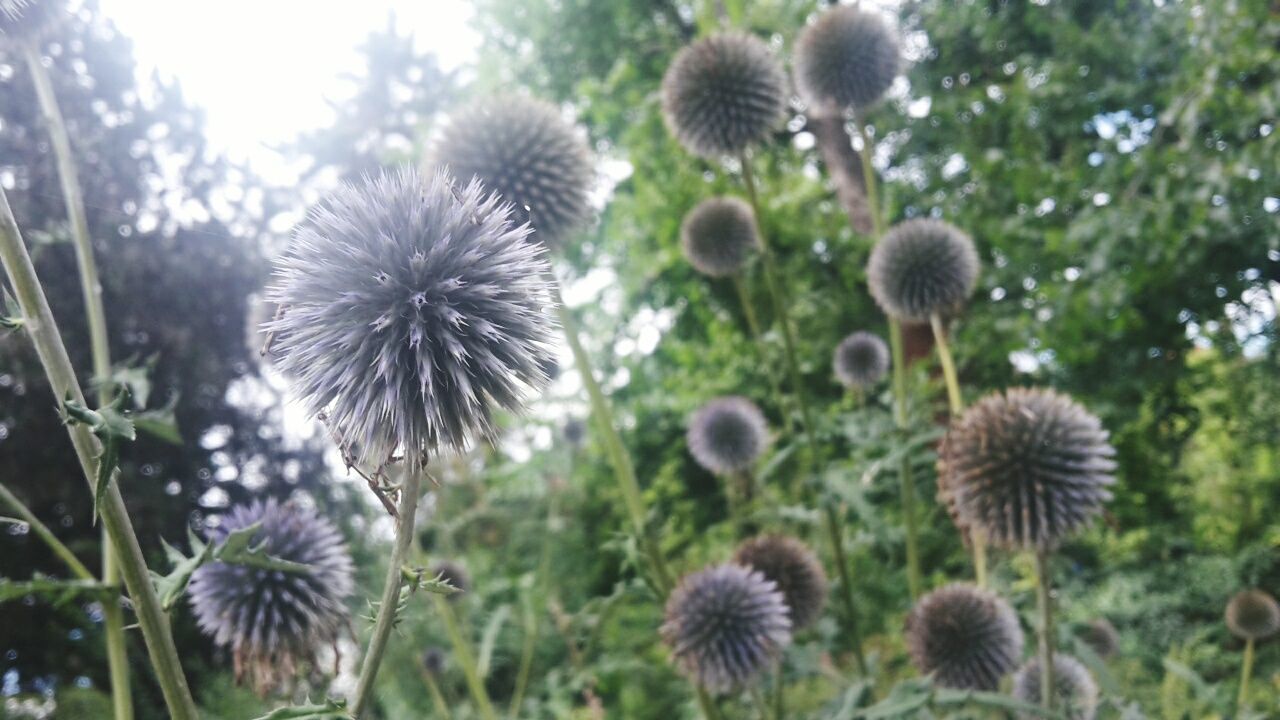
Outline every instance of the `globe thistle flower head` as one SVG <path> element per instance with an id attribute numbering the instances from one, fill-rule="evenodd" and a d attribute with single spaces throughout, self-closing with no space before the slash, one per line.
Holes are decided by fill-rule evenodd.
<path id="1" fill-rule="evenodd" d="M 765 451 L 770 443 L 769 433 L 764 415 L 754 403 L 744 397 L 728 396 L 710 401 L 693 414 L 688 424 L 687 439 L 690 451 L 696 461 L 711 473 L 728 474 L 749 469 Z"/>
<path id="2" fill-rule="evenodd" d="M 876 302 L 886 314 L 901 321 L 915 323 L 928 322 L 934 313 L 946 314 L 960 306 L 971 294 L 975 286 L 979 267 L 978 256 L 970 237 L 948 223 L 931 219 L 914 219 L 897 224 L 889 230 L 872 251 L 867 268 L 869 288 Z"/>
<path id="3" fill-rule="evenodd" d="M 681 229 L 681 244 L 684 255 L 696 270 L 711 277 L 726 277 L 739 273 L 760 245 L 754 214 L 749 204 L 733 196 L 706 199 L 693 208 L 684 218 Z"/>
<path id="4" fill-rule="evenodd" d="M 1280 607 L 1274 597 L 1264 591 L 1254 589 L 1242 591 L 1231 598 L 1227 606 L 1225 616 L 1228 627 L 1233 634 L 1242 639 L 1256 641 L 1265 639 L 1280 631 Z"/>
<path id="5" fill-rule="evenodd" d="M 964 526 L 983 528 L 993 544 L 1010 549 L 1050 549 L 1092 521 L 1111 497 L 1107 487 L 1114 483 L 1115 453 L 1098 418 L 1067 396 L 1050 390 L 1016 388 L 984 397 L 953 422 L 941 445 L 938 463 L 940 480 Z"/>
<path id="6" fill-rule="evenodd" d="M 890 358 L 888 348 L 881 338 L 869 332 L 859 331 L 851 334 L 841 341 L 834 352 L 833 365 L 834 372 L 840 383 L 851 389 L 865 389 L 874 386 L 884 378 L 889 369 Z"/>
<path id="7" fill-rule="evenodd" d="M 455 600 L 471 589 L 471 579 L 465 569 L 458 563 L 447 560 L 441 560 L 433 564 L 430 569 L 432 577 L 438 577 L 461 592 L 445 596 L 450 600 Z"/>
<path id="8" fill-rule="evenodd" d="M 723 32 L 699 40 L 681 50 L 668 68 L 662 83 L 662 105 L 668 128 L 681 144 L 693 154 L 709 158 L 727 154 L 735 154 L 764 139 L 779 121 L 785 108 L 788 93 L 785 72 L 767 45 L 757 37 L 742 32 Z"/>
<path id="9" fill-rule="evenodd" d="M 735 551 L 733 562 L 754 569 L 776 585 L 789 609 L 793 628 L 797 630 L 807 627 L 819 618 L 826 602 L 828 587 L 827 577 L 815 554 L 805 544 L 793 538 L 779 535 L 763 535 L 745 541 Z"/>
<path id="10" fill-rule="evenodd" d="M 271 499 L 234 507 L 207 536 L 211 545 L 225 540 L 230 533 L 261 522 L 252 544 L 269 556 L 307 566 L 309 572 L 287 572 L 220 562 L 206 563 L 193 573 L 188 596 L 200 629 L 218 645 L 231 649 L 238 682 L 248 677 L 255 688 L 264 690 L 293 675 L 298 660 L 314 661 L 315 649 L 334 642 L 347 623 L 346 599 L 353 593 L 353 564 L 338 528 L 312 510 Z"/>
<path id="11" fill-rule="evenodd" d="M 876 104 L 892 84 L 901 67 L 901 50 L 897 36 L 879 16 L 853 5 L 842 5 L 826 10 L 800 34 L 796 47 L 795 74 L 798 88 L 808 103 L 842 109 L 846 108 L 865 109 Z"/>
<path id="12" fill-rule="evenodd" d="M 1081 631 L 1080 638 L 1099 658 L 1106 659 L 1115 655 L 1119 648 L 1119 635 L 1113 624 L 1104 618 L 1098 618 L 1088 622 Z"/>
<path id="13" fill-rule="evenodd" d="M 791 620 L 782 593 L 758 571 L 733 564 L 721 564 L 686 576 L 669 596 L 665 609 L 665 621 L 660 630 L 680 670 L 694 682 L 712 693 L 722 694 L 746 686 L 773 662 L 791 641 Z"/>
<path id="14" fill-rule="evenodd" d="M 446 660 L 446 653 L 442 648 L 433 646 L 428 648 L 422 653 L 421 660 L 423 667 L 429 675 L 435 678 L 440 677 L 443 673 Z"/>
<path id="15" fill-rule="evenodd" d="M 594 180 L 593 160 L 585 139 L 574 125 L 565 120 L 557 107 L 544 101 L 522 96 L 483 99 L 462 109 L 452 117 L 437 146 L 435 161 L 449 168 L 454 177 L 463 182 L 476 178 L 487 188 L 515 206 L 519 217 L 528 221 L 535 231 L 534 240 L 555 246 L 584 224 L 590 215 L 589 193 Z"/>
<path id="16" fill-rule="evenodd" d="M 562 433 L 565 440 L 569 445 L 575 448 L 581 447 L 586 438 L 587 430 L 587 426 L 585 422 L 578 418 L 571 418 L 565 422 L 562 429 Z"/>
<path id="17" fill-rule="evenodd" d="M 1087 669 L 1074 657 L 1054 652 L 1052 661 L 1054 709 L 1071 720 L 1094 720 L 1097 714 L 1098 687 Z M 1013 698 L 1029 704 L 1040 704 L 1042 699 L 1040 662 L 1038 656 L 1023 665 L 1013 677 Z M 1019 717 L 1025 720 L 1041 716 L 1029 713 L 1019 713 Z"/>
<path id="18" fill-rule="evenodd" d="M 278 366 L 289 376 L 308 410 L 327 419 L 331 432 L 359 460 L 379 467 L 399 451 L 412 463 L 444 446 L 464 449 L 473 436 L 493 437 L 495 410 L 520 410 L 524 396 L 548 382 L 543 371 L 555 325 L 550 313 L 551 294 L 544 249 L 528 240 L 529 226 L 511 223 L 510 207 L 475 181 L 459 189 L 443 171 L 427 176 L 407 168 L 340 189 L 319 206 L 299 229 L 289 250 L 278 260 L 269 300 L 284 307 L 281 315 L 266 326 L 274 332 Z"/>
<path id="19" fill-rule="evenodd" d="M 965 584 L 952 584 L 921 597 L 906 618 L 905 641 L 913 663 L 921 673 L 931 674 L 939 686 L 959 689 L 995 690 L 1004 676 L 1014 670 L 1023 651 L 1024 637 L 1016 614 L 1006 601 L 993 593 Z"/>

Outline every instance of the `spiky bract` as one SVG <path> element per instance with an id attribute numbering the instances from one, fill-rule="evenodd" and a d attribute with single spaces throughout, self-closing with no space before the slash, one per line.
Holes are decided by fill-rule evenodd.
<path id="1" fill-rule="evenodd" d="M 1098 618 L 1088 622 L 1080 633 L 1080 639 L 1100 658 L 1105 659 L 1115 655 L 1119 648 L 1119 635 L 1113 624 L 1104 618 Z"/>
<path id="2" fill-rule="evenodd" d="M 1254 589 L 1242 591 L 1233 596 L 1227 605 L 1225 616 L 1228 627 L 1233 634 L 1242 639 L 1262 640 L 1276 634 L 1280 629 L 1280 607 L 1274 597 L 1264 591 Z"/>
<path id="3" fill-rule="evenodd" d="M 889 230 L 872 251 L 867 268 L 867 277 L 870 291 L 877 303 L 886 314 L 904 322 L 928 322 L 933 313 L 944 315 L 958 308 L 973 292 L 979 269 L 978 255 L 969 236 L 948 223 L 931 219 L 914 219 L 897 224 Z"/>
<path id="4" fill-rule="evenodd" d="M 315 650 L 334 641 L 347 622 L 346 598 L 353 592 L 353 563 L 337 528 L 312 510 L 271 499 L 235 507 L 207 534 L 210 544 L 221 543 L 231 532 L 262 523 L 251 544 L 265 555 L 307 566 L 309 572 L 290 572 L 217 562 L 207 563 L 195 571 L 189 587 L 189 597 L 199 628 L 217 644 L 232 650 L 237 680 L 248 677 L 256 688 L 265 689 L 292 676 L 298 660 L 314 661 Z"/>
<path id="5" fill-rule="evenodd" d="M 825 605 L 828 589 L 827 577 L 818 559 L 811 549 L 797 539 L 778 535 L 763 535 L 745 541 L 735 550 L 734 562 L 759 571 L 766 579 L 775 583 L 789 609 L 793 628 L 797 630 L 807 627 L 819 618 Z"/>
<path id="6" fill-rule="evenodd" d="M 938 463 L 940 485 L 949 494 L 963 525 L 981 527 L 993 543 L 1011 549 L 1049 549 L 1094 519 L 1111 495 L 1107 487 L 1113 483 L 1114 451 L 1098 418 L 1067 396 L 1051 390 L 1016 388 L 984 397 L 953 422 L 942 443 Z"/>
<path id="7" fill-rule="evenodd" d="M 457 188 L 443 171 L 427 176 L 405 168 L 340 189 L 312 212 L 277 265 L 269 300 L 284 306 L 283 315 L 271 323 L 279 364 L 310 412 L 326 416 L 338 440 L 361 460 L 378 467 L 400 452 L 413 463 L 442 445 L 463 449 L 474 435 L 492 437 L 496 409 L 519 410 L 526 393 L 547 383 L 543 370 L 553 332 L 548 266 L 542 248 L 528 239 L 529 226 L 512 224 L 509 206 L 475 181 Z"/>
<path id="8" fill-rule="evenodd" d="M 686 576 L 667 599 L 661 634 L 672 652 L 678 667 L 693 681 L 713 693 L 724 693 L 747 685 L 773 662 L 791 641 L 791 620 L 782 593 L 758 571 L 734 564 L 721 564 Z"/>
<path id="9" fill-rule="evenodd" d="M 739 32 L 722 32 L 697 41 L 681 50 L 668 68 L 662 83 L 662 105 L 668 128 L 685 148 L 696 155 L 707 157 L 738 153 L 767 136 L 781 118 L 787 99 L 786 76 L 780 64 L 766 44 L 755 36 Z"/>
<path id="10" fill-rule="evenodd" d="M 1053 659 L 1053 709 L 1071 720 L 1094 720 L 1097 714 L 1098 688 L 1090 673 L 1075 657 L 1054 652 Z M 1042 699 L 1040 662 L 1038 655 L 1025 663 L 1015 674 L 1013 682 L 1013 696 L 1020 701 L 1030 704 L 1040 704 Z M 1019 712 L 1019 717 L 1025 720 L 1042 717 L 1037 714 Z"/>
<path id="11" fill-rule="evenodd" d="M 516 206 L 518 216 L 529 221 L 535 231 L 534 240 L 554 245 L 565 239 L 591 215 L 588 196 L 594 179 L 593 161 L 584 135 L 563 118 L 558 108 L 544 101 L 520 96 L 505 97 L 478 101 L 457 112 L 446 127 L 437 148 L 436 161 L 448 167 L 455 178 L 464 182 L 476 177 L 487 188 Z"/>
<path id="12" fill-rule="evenodd" d="M 888 372 L 890 360 L 889 350 L 885 343 L 879 336 L 863 331 L 857 331 L 844 338 L 836 348 L 833 357 L 833 368 L 837 379 L 845 386 L 852 389 L 867 389 L 879 383 Z"/>
<path id="13" fill-rule="evenodd" d="M 768 447 L 770 439 L 765 417 L 758 407 L 745 397 L 727 396 L 710 401 L 693 414 L 688 424 L 687 437 L 689 448 L 696 461 L 710 472 L 722 475 L 749 469 Z"/>
<path id="14" fill-rule="evenodd" d="M 842 5 L 824 11 L 817 20 L 802 31 L 796 46 L 795 72 L 798 88 L 808 103 L 842 109 L 846 108 L 865 109 L 877 103 L 894 81 L 901 64 L 901 52 L 897 36 L 879 16 L 852 5 Z"/>
<path id="15" fill-rule="evenodd" d="M 455 562 L 447 560 L 441 560 L 433 564 L 430 569 L 432 576 L 443 580 L 461 592 L 445 596 L 451 600 L 459 598 L 461 593 L 469 591 L 471 587 L 471 579 L 465 568 Z"/>
<path id="16" fill-rule="evenodd" d="M 41 34 L 63 9 L 63 0 L 0 0 L 0 40 L 9 41 L 38 40 Z"/>
<path id="17" fill-rule="evenodd" d="M 921 597 L 906 618 L 905 641 L 913 663 L 921 673 L 931 674 L 939 686 L 961 689 L 995 690 L 1004 676 L 1014 670 L 1023 651 L 1024 637 L 1016 614 L 1006 601 L 993 593 L 965 584 L 952 584 Z"/>
<path id="18" fill-rule="evenodd" d="M 717 197 L 702 201 L 685 216 L 681 229 L 681 244 L 684 255 L 696 270 L 711 277 L 726 277 L 740 272 L 750 258 L 761 246 L 753 212 L 749 204 L 740 199 L 732 197 Z"/>

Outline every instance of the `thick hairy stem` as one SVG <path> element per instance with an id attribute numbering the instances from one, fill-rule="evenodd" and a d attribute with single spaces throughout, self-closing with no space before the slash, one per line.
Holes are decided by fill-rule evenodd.
<path id="1" fill-rule="evenodd" d="M 113 477 L 109 482 L 100 511 L 103 524 L 115 551 L 126 587 L 132 600 L 154 670 L 171 717 L 177 720 L 196 718 L 197 712 L 181 667 L 166 615 L 161 606 L 117 484 Z M 32 339 L 58 404 L 67 398 L 83 404 L 85 400 L 54 319 L 4 192 L 0 188 L 0 257 L 22 311 L 25 328 Z M 86 425 L 79 423 L 67 426 L 90 492 L 94 492 L 97 467 L 98 443 Z"/>
<path id="2" fill-rule="evenodd" d="M 783 413 L 786 424 L 790 426 L 790 419 L 785 417 L 789 414 L 777 379 L 769 364 L 763 335 L 755 309 L 754 305 L 747 290 L 745 282 L 741 274 L 733 274 L 732 281 L 754 342 L 760 355 L 760 360 L 769 383 L 774 401 L 777 405 L 779 412 Z"/>
<path id="3" fill-rule="evenodd" d="M 673 588 L 674 582 L 658 543 L 647 531 L 645 504 L 630 456 L 618 433 L 616 420 L 611 405 L 595 376 L 589 356 L 582 343 L 573 314 L 564 302 L 558 283 L 553 286 L 554 297 L 561 324 L 583 383 L 587 390 L 597 428 L 604 438 L 607 455 L 624 498 L 624 502 L 658 590 L 664 596 Z"/>
<path id="4" fill-rule="evenodd" d="M 904 450 L 900 459 L 899 468 L 900 490 L 906 527 L 906 548 L 909 592 L 913 601 L 920 596 L 922 585 L 918 549 L 918 524 L 916 515 L 915 491 L 909 454 Z M 901 324 L 891 317 L 890 322 L 890 340 L 893 369 L 893 385 L 895 400 L 895 422 L 905 444 L 908 427 L 906 371 Z"/>
<path id="5" fill-rule="evenodd" d="M 26 60 L 34 82 L 38 100 L 50 137 L 56 160 L 64 199 L 70 222 L 89 331 L 94 380 L 97 384 L 97 402 L 100 408 L 111 401 L 108 379 L 112 373 L 105 313 L 101 295 L 102 290 L 92 246 L 82 192 L 67 130 L 49 75 L 34 44 L 28 43 L 25 47 Z M 122 610 L 118 601 L 104 604 L 104 623 L 114 716 L 116 720 L 130 720 L 133 716 L 128 663 Z M 103 583 L 109 586 L 120 586 L 120 573 L 104 526 L 102 531 Z"/>
<path id="6" fill-rule="evenodd" d="M 447 597 L 436 595 L 435 602 L 438 613 L 442 618 L 454 652 L 455 658 L 462 669 L 468 690 L 479 710 L 481 717 L 485 720 L 496 720 L 497 716 L 478 670 L 478 666 L 468 641 L 462 634 L 457 618 Z"/>
<path id="7" fill-rule="evenodd" d="M 1243 717 L 1248 708 L 1248 690 L 1254 662 L 1254 647 L 1255 643 L 1252 638 L 1247 638 L 1245 646 L 1241 670 L 1241 676 L 1237 706 L 1237 715 Z"/>
<path id="8" fill-rule="evenodd" d="M 843 621 L 852 641 L 856 664 L 861 675 L 865 677 L 869 672 L 865 661 L 863 643 L 854 598 L 854 593 L 848 560 L 844 551 L 841 527 L 836 508 L 828 501 L 825 508 L 825 522 L 833 552 L 841 593 Z"/>
<path id="9" fill-rule="evenodd" d="M 403 571 L 414 537 L 414 526 L 425 467 L 411 467 L 406 474 L 400 493 L 395 539 L 372 636 L 362 664 L 351 706 L 351 715 L 359 720 L 368 708 L 373 696 L 373 686 L 394 626 L 404 580 Z"/>
<path id="10" fill-rule="evenodd" d="M 1053 707 L 1054 687 L 1053 658 L 1053 622 L 1051 588 L 1051 577 L 1049 573 L 1048 551 L 1039 548 L 1035 553 L 1035 568 L 1037 576 L 1037 609 L 1039 617 L 1038 638 L 1041 681 L 1040 686 L 1041 704 L 1044 709 L 1051 711 Z"/>

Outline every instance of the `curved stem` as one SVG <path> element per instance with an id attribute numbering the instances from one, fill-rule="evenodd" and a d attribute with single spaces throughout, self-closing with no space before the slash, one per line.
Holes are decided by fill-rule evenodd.
<path id="1" fill-rule="evenodd" d="M 843 544 L 843 536 L 836 509 L 831 502 L 825 502 L 825 523 L 831 544 L 841 590 L 843 620 L 852 640 L 856 663 L 860 674 L 865 677 L 869 674 L 864 655 L 863 641 L 858 620 L 848 559 L 845 554 Z"/>
<path id="2" fill-rule="evenodd" d="M 175 720 L 188 720 L 198 716 L 173 640 L 167 616 L 161 606 L 116 481 L 113 477 L 108 484 L 100 512 L 104 526 L 119 560 L 122 577 L 132 600 L 154 670 L 171 717 Z M 6 194 L 0 188 L 0 260 L 7 273 L 23 314 L 24 326 L 32 339 L 58 404 L 69 398 L 83 404 L 84 396 L 8 202 Z M 96 439 L 83 423 L 67 426 L 90 492 L 94 492 L 99 448 Z"/>
<path id="3" fill-rule="evenodd" d="M 776 377 L 768 366 L 768 358 L 766 347 L 756 311 L 746 287 L 745 281 L 740 273 L 735 273 L 731 278 L 751 334 L 760 355 L 760 361 L 764 367 L 774 400 L 778 407 L 778 411 L 784 415 L 786 424 L 790 426 L 786 404 Z"/>
<path id="4" fill-rule="evenodd" d="M 414 528 L 424 468 L 410 466 L 400 491 L 396 535 L 373 632 L 360 672 L 351 708 L 351 715 L 358 720 L 368 707 L 373 695 L 372 688 L 394 627 L 403 585 L 403 570 L 414 536 Z"/>
<path id="5" fill-rule="evenodd" d="M 461 632 L 457 619 L 449 600 L 442 595 L 434 595 L 436 608 L 442 618 L 456 657 L 463 671 L 467 687 L 484 720 L 496 720 L 497 716 L 489 697 L 483 681 L 479 674 L 476 661 L 469 644 Z"/>
<path id="6" fill-rule="evenodd" d="M 94 378 L 97 385 L 97 403 L 100 408 L 111 401 L 108 379 L 112 374 L 102 289 L 91 241 L 82 191 L 66 126 L 49 76 L 33 43 L 27 43 L 24 48 L 27 64 L 32 75 L 38 100 L 50 137 L 55 156 L 66 209 L 69 217 L 88 325 Z M 114 716 L 116 720 L 131 720 L 133 713 L 122 609 L 118 603 L 105 603 L 104 608 L 104 624 Z M 105 527 L 102 531 L 102 546 L 103 584 L 110 586 L 119 586 L 120 574 Z"/>
<path id="7" fill-rule="evenodd" d="M 909 454 L 904 451 L 901 455 L 899 466 L 900 490 L 906 527 L 906 548 L 909 592 L 913 601 L 919 597 L 921 590 L 921 580 L 918 547 L 918 525 L 916 515 L 914 482 L 912 476 Z M 890 322 L 890 340 L 893 369 L 893 381 L 895 400 L 895 422 L 904 442 L 908 430 L 906 369 L 901 324 L 891 317 Z"/>
<path id="8" fill-rule="evenodd" d="M 672 589 L 674 582 L 657 541 L 647 532 L 645 504 L 631 459 L 617 431 L 617 423 L 609 401 L 595 377 L 590 358 L 582 344 L 573 314 L 564 302 L 558 281 L 553 281 L 553 300 L 556 304 L 561 325 L 572 352 L 578 372 L 587 391 L 597 427 L 605 441 L 606 451 L 620 488 L 629 515 L 658 590 L 664 596 Z"/>
<path id="9" fill-rule="evenodd" d="M 1251 638 L 1247 638 L 1242 663 L 1240 685 L 1238 699 L 1237 715 L 1243 717 L 1248 707 L 1248 690 L 1254 662 L 1254 640 Z"/>
<path id="10" fill-rule="evenodd" d="M 59 540 L 45 524 L 38 519 L 31 510 L 4 485 L 0 483 L 0 500 L 9 505 L 42 541 L 67 565 L 69 570 L 79 579 L 88 580 L 96 580 L 94 576 L 66 545 Z"/>
<path id="11" fill-rule="evenodd" d="M 1038 629 L 1039 633 L 1040 688 L 1041 704 L 1044 709 L 1053 710 L 1054 684 L 1053 661 L 1053 624 L 1051 590 L 1048 555 L 1047 550 L 1039 549 L 1035 551 L 1035 566 L 1037 578 L 1037 607 L 1040 621 Z"/>

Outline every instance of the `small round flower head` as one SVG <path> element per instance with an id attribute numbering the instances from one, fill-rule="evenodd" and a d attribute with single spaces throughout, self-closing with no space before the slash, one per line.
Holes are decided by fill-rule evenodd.
<path id="1" fill-rule="evenodd" d="M 413 463 L 442 446 L 464 449 L 473 436 L 493 436 L 495 409 L 519 410 L 528 391 L 547 384 L 543 371 L 553 331 L 548 270 L 543 249 L 528 240 L 529 228 L 510 222 L 510 207 L 475 181 L 457 188 L 443 171 L 427 176 L 406 168 L 340 189 L 313 211 L 278 264 L 268 300 L 283 306 L 282 314 L 270 324 L 279 366 L 290 378 L 308 410 L 325 418 L 337 439 L 361 461 L 378 467 L 398 452 Z"/>
<path id="2" fill-rule="evenodd" d="M 978 256 L 971 239 L 967 235 L 948 223 L 931 219 L 915 219 L 899 223 L 890 229 L 872 251 L 867 268 L 867 274 L 870 291 L 877 303 L 886 314 L 902 321 L 916 323 L 928 322 L 933 313 L 945 314 L 957 308 L 968 298 L 974 289 L 979 268 Z"/>
<path id="3" fill-rule="evenodd" d="M 1085 625 L 1080 634 L 1081 641 L 1088 645 L 1099 658 L 1106 659 L 1116 654 L 1119 646 L 1119 635 L 1113 624 L 1104 618 L 1098 618 L 1091 621 Z"/>
<path id="4" fill-rule="evenodd" d="M 1114 451 L 1098 418 L 1067 396 L 1049 390 L 1016 388 L 984 397 L 953 422 L 941 445 L 938 462 L 939 472 L 964 525 L 982 528 L 994 544 L 1011 549 L 1050 549 L 1091 521 L 1111 496 L 1106 488 L 1113 483 Z"/>
<path id="5" fill-rule="evenodd" d="M 1065 654 L 1053 653 L 1053 709 L 1073 720 L 1094 720 L 1097 714 L 1098 688 L 1088 670 L 1075 658 Z M 1037 655 L 1026 663 L 1015 674 L 1013 682 L 1013 698 L 1029 704 L 1039 704 L 1041 700 L 1041 678 L 1040 663 Z M 1020 713 L 1018 717 L 1028 720 L 1041 716 L 1029 713 Z"/>
<path id="6" fill-rule="evenodd" d="M 1023 651 L 1024 637 L 1016 614 L 1006 601 L 992 593 L 964 583 L 946 586 L 926 595 L 917 602 L 906 619 L 905 639 L 913 664 L 921 673 L 932 674 L 936 685 L 960 689 L 995 690 L 1003 677 L 1014 669 Z"/>
<path id="7" fill-rule="evenodd" d="M 1274 597 L 1264 591 L 1254 589 L 1242 591 L 1231 598 L 1227 606 L 1225 616 L 1228 627 L 1233 634 L 1242 639 L 1262 640 L 1280 631 L 1280 607 Z"/>
<path id="8" fill-rule="evenodd" d="M 293 675 L 297 660 L 313 661 L 316 648 L 333 643 L 347 623 L 346 599 L 353 591 L 353 563 L 338 529 L 312 510 L 272 499 L 234 507 L 208 535 L 210 544 L 220 543 L 233 531 L 262 523 L 250 546 L 271 557 L 305 565 L 308 572 L 291 572 L 214 562 L 203 565 L 193 574 L 188 593 L 199 627 L 218 645 L 232 649 L 237 680 L 249 677 L 254 686 L 264 690 Z"/>
<path id="9" fill-rule="evenodd" d="M 900 68 L 901 52 L 897 36 L 877 14 L 860 9 L 855 5 L 842 5 L 826 10 L 800 34 L 796 47 L 795 76 L 801 95 L 811 104 L 843 108 L 865 109 L 877 103 L 892 84 Z"/>
<path id="10" fill-rule="evenodd" d="M 754 214 L 749 204 L 735 197 L 718 197 L 702 201 L 685 216 L 681 229 L 681 244 L 684 255 L 696 270 L 711 277 L 727 277 L 740 272 L 751 256 L 760 246 Z"/>
<path id="11" fill-rule="evenodd" d="M 767 136 L 781 118 L 787 99 L 786 76 L 780 64 L 765 43 L 754 36 L 738 32 L 723 32 L 697 41 L 681 50 L 668 68 L 662 83 L 662 105 L 668 127 L 682 145 L 696 155 L 707 157 L 738 153 Z"/>
<path id="12" fill-rule="evenodd" d="M 433 646 L 426 649 L 423 653 L 421 659 L 424 668 L 429 675 L 436 678 L 440 677 L 443 673 L 446 659 L 446 653 L 442 648 Z"/>
<path id="13" fill-rule="evenodd" d="M 448 595 L 449 600 L 456 599 L 471 588 L 471 580 L 465 569 L 457 563 L 446 560 L 441 560 L 432 565 L 430 571 L 433 577 L 438 577 L 461 592 L 460 593 Z"/>
<path id="14" fill-rule="evenodd" d="M 575 448 L 581 446 L 585 440 L 587 432 L 587 426 L 585 422 L 577 418 L 571 418 L 565 422 L 562 431 L 565 441 Z"/>
<path id="15" fill-rule="evenodd" d="M 660 631 L 678 666 L 692 681 L 713 693 L 725 693 L 746 686 L 772 663 L 791 641 L 791 620 L 782 593 L 758 571 L 734 564 L 721 564 L 686 576 L 669 596 L 665 610 L 665 621 Z"/>
<path id="16" fill-rule="evenodd" d="M 853 389 L 864 389 L 874 386 L 884 378 L 889 368 L 889 351 L 885 343 L 879 336 L 862 330 L 851 334 L 841 341 L 834 352 L 833 363 L 834 373 L 841 384 Z"/>
<path id="17" fill-rule="evenodd" d="M 766 579 L 775 583 L 789 609 L 793 628 L 798 630 L 810 625 L 819 618 L 825 604 L 828 590 L 827 577 L 815 554 L 805 544 L 791 537 L 775 535 L 764 535 L 747 540 L 738 547 L 734 555 L 734 562 L 760 572 Z"/>
<path id="18" fill-rule="evenodd" d="M 750 468 L 768 447 L 770 440 L 765 416 L 754 403 L 744 397 L 728 396 L 710 401 L 693 414 L 688 424 L 687 439 L 690 451 L 697 462 L 710 472 L 718 474 L 729 474 Z"/>
<path id="19" fill-rule="evenodd" d="M 447 166 L 455 177 L 464 182 L 475 177 L 488 189 L 514 205 L 522 219 L 527 219 L 535 231 L 534 239 L 549 245 L 557 244 L 582 225 L 590 214 L 588 195 L 594 179 L 593 161 L 585 139 L 553 104 L 527 97 L 511 96 L 479 101 L 461 110 L 452 117 L 437 147 L 436 161 Z"/>
<path id="20" fill-rule="evenodd" d="M 48 25 L 63 9 L 63 0 L 0 0 L 0 40 L 21 40 L 38 38 Z"/>

